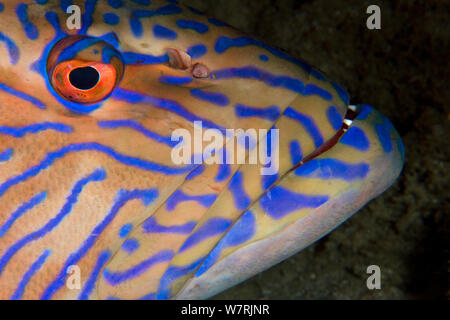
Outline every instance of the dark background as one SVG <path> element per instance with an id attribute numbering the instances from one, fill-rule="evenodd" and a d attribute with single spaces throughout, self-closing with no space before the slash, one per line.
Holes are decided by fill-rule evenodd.
<path id="1" fill-rule="evenodd" d="M 274 46 L 280 47 L 296 58 L 301 58 L 322 70 L 331 79 L 348 88 L 352 103 L 370 103 L 389 118 L 402 136 L 406 151 L 406 163 L 399 180 L 380 197 L 372 201 L 344 224 L 323 239 L 284 262 L 215 297 L 225 299 L 448 299 L 449 215 L 449 174 L 450 114 L 448 106 L 450 99 L 449 36 L 450 1 L 440 0 L 407 1 L 315 0 L 184 0 L 180 2 L 200 10 Z M 366 267 L 373 264 L 379 265 L 382 273 L 381 290 L 368 290 L 366 286 Z M 366 25 L 366 9 L 372 3 L 381 7 L 381 30 L 367 30 Z"/>

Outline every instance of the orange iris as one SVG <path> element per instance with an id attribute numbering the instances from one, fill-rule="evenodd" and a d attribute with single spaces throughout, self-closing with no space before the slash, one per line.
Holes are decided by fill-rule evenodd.
<path id="1" fill-rule="evenodd" d="M 117 71 L 113 65 L 100 62 L 76 60 L 69 60 L 60 63 L 54 67 L 51 77 L 51 82 L 53 87 L 61 96 L 70 101 L 82 104 L 93 104 L 101 101 L 113 91 L 117 82 Z"/>

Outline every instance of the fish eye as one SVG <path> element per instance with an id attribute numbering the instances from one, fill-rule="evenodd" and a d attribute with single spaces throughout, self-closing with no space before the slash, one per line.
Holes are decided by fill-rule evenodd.
<path id="1" fill-rule="evenodd" d="M 51 51 L 47 60 L 47 71 L 49 80 L 56 93 L 67 101 L 83 104 L 94 104 L 105 100 L 113 91 L 117 86 L 120 81 L 123 74 L 123 61 L 120 52 L 108 43 L 98 38 L 83 36 L 69 36 L 57 42 Z"/>

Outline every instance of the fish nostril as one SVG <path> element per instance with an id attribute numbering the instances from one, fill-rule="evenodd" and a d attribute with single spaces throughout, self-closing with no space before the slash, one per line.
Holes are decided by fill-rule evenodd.
<path id="1" fill-rule="evenodd" d="M 96 86 L 99 80 L 100 76 L 98 72 L 95 68 L 89 66 L 85 67 L 77 68 L 71 71 L 69 75 L 69 80 L 72 85 L 76 88 L 80 90 L 87 90 L 91 89 Z"/>

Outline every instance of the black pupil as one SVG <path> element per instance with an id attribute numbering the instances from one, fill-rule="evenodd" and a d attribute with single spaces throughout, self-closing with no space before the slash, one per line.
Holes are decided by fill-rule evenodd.
<path id="1" fill-rule="evenodd" d="M 99 79 L 99 75 L 98 71 L 94 68 L 89 66 L 87 67 L 77 68 L 71 71 L 69 75 L 69 79 L 72 85 L 78 89 L 83 90 L 87 90 L 93 88 L 97 84 Z"/>

